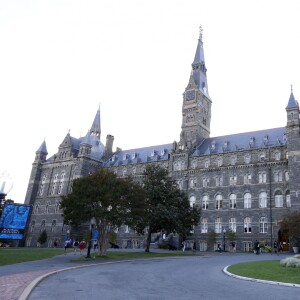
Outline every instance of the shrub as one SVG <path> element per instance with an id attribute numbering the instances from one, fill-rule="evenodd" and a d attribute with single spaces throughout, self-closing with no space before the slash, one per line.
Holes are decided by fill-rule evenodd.
<path id="1" fill-rule="evenodd" d="M 300 268 L 300 256 L 298 255 L 294 255 L 296 256 L 289 257 L 284 259 L 280 261 L 280 265 L 284 267 L 296 268 Z"/>

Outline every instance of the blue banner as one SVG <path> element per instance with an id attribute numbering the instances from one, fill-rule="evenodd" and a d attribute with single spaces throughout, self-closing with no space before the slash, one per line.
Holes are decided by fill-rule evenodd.
<path id="1" fill-rule="evenodd" d="M 23 238 L 24 233 L 31 207 L 31 206 L 27 205 L 17 204 L 6 204 L 3 209 L 2 214 L 0 221 L 0 239 L 15 239 L 19 240 Z"/>

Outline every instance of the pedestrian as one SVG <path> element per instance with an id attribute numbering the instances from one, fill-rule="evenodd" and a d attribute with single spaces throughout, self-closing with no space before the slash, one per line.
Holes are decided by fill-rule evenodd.
<path id="1" fill-rule="evenodd" d="M 281 241 L 279 244 L 279 252 L 283 252 L 283 245 Z"/>
<path id="2" fill-rule="evenodd" d="M 217 247 L 220 254 L 222 250 L 221 251 L 221 246 L 219 242 L 217 245 Z"/>
<path id="3" fill-rule="evenodd" d="M 57 248 L 58 246 L 58 242 L 57 238 L 54 242 L 54 248 Z"/>
<path id="4" fill-rule="evenodd" d="M 80 253 L 80 255 L 82 255 L 82 251 L 86 248 L 86 242 L 83 240 L 82 240 L 79 245 Z"/>
<path id="5" fill-rule="evenodd" d="M 260 254 L 260 246 L 258 241 L 256 240 L 254 244 L 256 253 L 256 255 Z"/>
<path id="6" fill-rule="evenodd" d="M 232 248 L 232 252 L 235 252 L 236 250 L 235 246 L 235 242 L 232 242 L 231 244 Z"/>
<path id="7" fill-rule="evenodd" d="M 182 243 L 182 250 L 184 253 L 186 246 L 186 242 L 184 240 Z"/>
<path id="8" fill-rule="evenodd" d="M 98 241 L 96 240 L 94 240 L 93 245 L 94 253 L 98 247 Z"/>
<path id="9" fill-rule="evenodd" d="M 70 241 L 71 240 L 67 239 L 64 244 L 64 252 L 65 256 L 67 252 L 67 249 L 69 246 Z"/>
<path id="10" fill-rule="evenodd" d="M 276 239 L 273 244 L 274 252 L 275 254 L 279 255 L 278 250 L 278 243 Z"/>
<path id="11" fill-rule="evenodd" d="M 74 254 L 75 255 L 77 250 L 79 246 L 79 242 L 78 239 L 76 239 L 73 244 Z"/>

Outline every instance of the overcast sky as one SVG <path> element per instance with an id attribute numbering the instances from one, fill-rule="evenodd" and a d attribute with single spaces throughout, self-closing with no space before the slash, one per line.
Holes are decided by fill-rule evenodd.
<path id="1" fill-rule="evenodd" d="M 23 204 L 36 149 L 37 150 L 45 138 L 49 157 L 55 153 L 68 131 L 75 137 L 84 136 L 91 125 L 100 103 L 102 131 L 101 139 L 104 144 L 107 133 L 115 136 L 114 148 L 130 149 L 169 143 L 180 139 L 182 96 L 188 81 L 199 35 L 199 26 L 203 27 L 203 36 L 209 93 L 213 102 L 212 109 L 211 136 L 216 136 L 286 126 L 286 108 L 292 83 L 295 99 L 300 97 L 300 0 L 250 0 L 125 0 L 35 0 L 0 0 L 0 65 L 1 133 L 0 172 L 8 171 L 15 185 L 7 197 Z"/>

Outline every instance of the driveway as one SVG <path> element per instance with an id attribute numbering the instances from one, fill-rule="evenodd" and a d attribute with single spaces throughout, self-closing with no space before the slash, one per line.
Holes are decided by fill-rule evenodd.
<path id="1" fill-rule="evenodd" d="M 187 299 L 228 299 L 232 300 L 283 299 L 299 299 L 300 289 L 295 287 L 291 287 L 272 285 L 233 278 L 223 273 L 223 268 L 232 264 L 245 261 L 281 259 L 283 256 L 278 257 L 270 254 L 263 254 L 258 256 L 253 254 L 237 254 L 231 255 L 222 253 L 212 255 L 140 260 L 116 263 L 105 263 L 93 266 L 61 272 L 48 277 L 36 286 L 28 299 L 33 300 L 61 299 L 68 300 L 81 299 L 97 300 L 101 299 L 110 300 L 130 299 L 149 300 L 158 299 L 162 300 Z"/>

